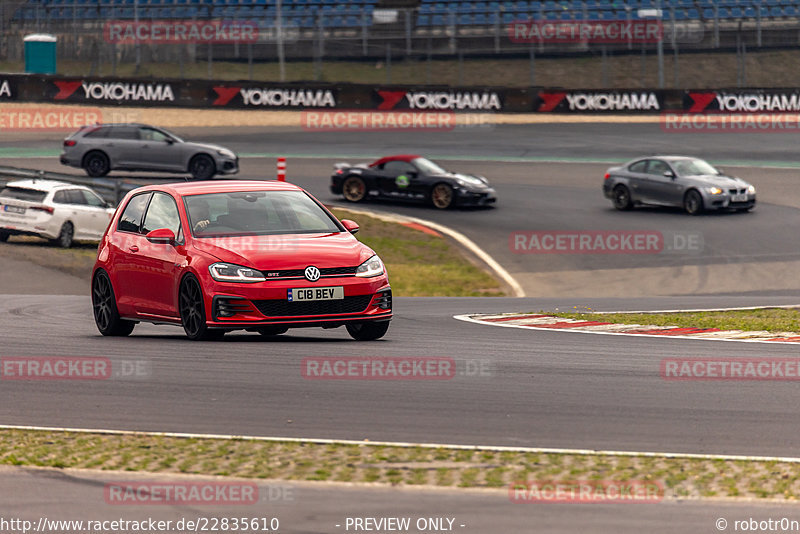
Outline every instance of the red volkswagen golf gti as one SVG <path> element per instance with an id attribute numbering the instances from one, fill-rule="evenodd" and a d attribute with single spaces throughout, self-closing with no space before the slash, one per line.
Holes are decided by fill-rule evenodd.
<path id="1" fill-rule="evenodd" d="M 285 333 L 289 328 L 313 326 L 327 328 L 345 326 L 350 335 L 357 340 L 375 340 L 386 334 L 391 316 L 391 291 L 384 265 L 376 253 L 353 236 L 359 228 L 355 221 L 339 220 L 302 188 L 282 182 L 248 181 L 216 181 L 153 185 L 131 191 L 122 201 L 100 243 L 92 280 L 92 300 L 96 325 L 104 336 L 128 336 L 138 322 L 182 325 L 188 337 L 194 340 L 218 338 L 229 330 L 244 329 L 269 336 Z"/>

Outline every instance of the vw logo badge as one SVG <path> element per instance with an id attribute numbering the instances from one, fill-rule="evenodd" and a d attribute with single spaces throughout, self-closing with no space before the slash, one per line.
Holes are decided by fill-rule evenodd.
<path id="1" fill-rule="evenodd" d="M 320 276 L 320 271 L 317 267 L 313 266 L 309 266 L 304 270 L 304 275 L 307 280 L 313 282 L 319 280 Z"/>

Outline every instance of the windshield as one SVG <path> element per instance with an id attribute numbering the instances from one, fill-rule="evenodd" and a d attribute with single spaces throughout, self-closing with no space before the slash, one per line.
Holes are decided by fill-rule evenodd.
<path id="1" fill-rule="evenodd" d="M 678 160 L 673 162 L 673 166 L 678 174 L 678 175 L 683 176 L 706 175 L 715 175 L 719 174 L 715 168 L 705 161 L 700 159 L 687 159 L 685 160 Z"/>
<path id="2" fill-rule="evenodd" d="M 303 191 L 253 191 L 220 193 L 187 196 L 184 200 L 193 235 L 200 238 L 205 237 L 312 233 L 331 233 L 344 231 L 330 215 Z"/>
<path id="3" fill-rule="evenodd" d="M 183 143 L 184 141 L 183 139 L 172 132 L 163 128 L 154 129 L 155 131 L 159 131 L 172 137 L 175 141 L 179 143 Z"/>
<path id="4" fill-rule="evenodd" d="M 425 158 L 417 158 L 413 160 L 412 159 L 412 163 L 425 174 L 443 174 L 447 172 L 447 171 L 435 163 Z"/>

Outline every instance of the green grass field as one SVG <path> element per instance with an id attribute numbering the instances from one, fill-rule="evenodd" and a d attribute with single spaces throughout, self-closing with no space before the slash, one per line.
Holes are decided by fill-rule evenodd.
<path id="1" fill-rule="evenodd" d="M 768 308 L 749 310 L 695 312 L 683 313 L 637 313 L 633 314 L 623 313 L 604 314 L 590 313 L 554 313 L 557 317 L 615 323 L 704 328 L 717 328 L 723 330 L 735 330 L 781 332 L 800 332 L 800 309 Z"/>

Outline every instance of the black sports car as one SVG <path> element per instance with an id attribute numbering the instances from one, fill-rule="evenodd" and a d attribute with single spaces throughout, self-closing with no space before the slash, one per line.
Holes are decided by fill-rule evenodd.
<path id="1" fill-rule="evenodd" d="M 496 202 L 496 193 L 485 177 L 450 172 L 431 161 L 418 155 L 397 155 L 382 158 L 370 164 L 351 165 L 346 163 L 338 163 L 334 165 L 335 171 L 332 176 L 331 191 L 351 202 L 359 202 L 369 197 L 385 198 L 429 203 L 440 209 L 447 209 L 456 206 L 483 206 Z"/>

